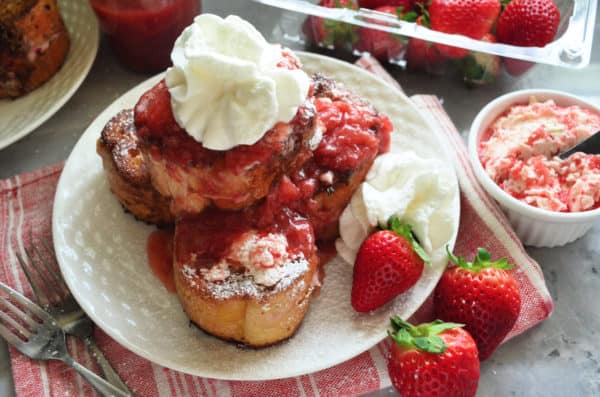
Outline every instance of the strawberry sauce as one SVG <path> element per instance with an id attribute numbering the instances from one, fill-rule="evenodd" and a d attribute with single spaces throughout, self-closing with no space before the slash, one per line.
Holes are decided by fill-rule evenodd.
<path id="1" fill-rule="evenodd" d="M 189 216 L 180 220 L 176 227 L 175 242 L 175 250 L 176 266 L 187 265 L 198 268 L 209 268 L 223 258 L 230 256 L 230 250 L 233 243 L 244 234 L 251 231 L 256 231 L 260 237 L 273 233 L 284 235 L 287 241 L 287 253 L 291 256 L 301 254 L 306 258 L 311 258 L 315 252 L 314 236 L 310 224 L 303 218 L 287 208 L 269 208 L 265 206 L 259 206 L 240 211 L 227 211 L 211 208 L 196 216 Z"/>
<path id="2" fill-rule="evenodd" d="M 159 1 L 137 0 L 90 0 L 90 3 L 111 46 L 121 61 L 134 71 L 147 73 L 162 71 L 171 64 L 170 57 L 171 50 L 176 39 L 185 27 L 193 21 L 194 16 L 200 13 L 200 0 L 181 0 Z"/>
<path id="3" fill-rule="evenodd" d="M 318 245 L 318 252 L 319 262 L 321 266 L 323 266 L 333 259 L 337 254 L 334 242 L 332 241 L 328 241 L 326 242 L 320 242 Z"/>
<path id="4" fill-rule="evenodd" d="M 226 168 L 241 171 L 257 162 L 265 162 L 275 156 L 279 155 L 286 149 L 288 133 L 287 125 L 291 126 L 292 131 L 301 133 L 307 129 L 312 122 L 312 103 L 306 103 L 300 106 L 296 115 L 289 123 L 277 123 L 257 142 L 252 145 L 239 145 L 227 151 L 211 150 L 204 147 L 201 143 L 196 141 L 182 128 L 176 122 L 171 105 L 171 98 L 166 82 L 162 80 L 141 96 L 135 107 L 135 123 L 139 137 L 152 145 L 156 156 L 160 153 L 165 160 L 182 166 L 193 165 L 213 165 L 217 160 L 222 160 Z M 293 70 L 301 67 L 293 55 L 287 51 L 283 51 L 279 67 Z"/>
<path id="5" fill-rule="evenodd" d="M 187 271 L 210 269 L 226 257 L 234 272 L 242 271 L 242 263 L 230 263 L 232 246 L 250 232 L 262 238 L 272 234 L 286 237 L 288 257 L 299 254 L 308 259 L 318 254 L 321 266 L 332 259 L 336 253 L 332 242 L 337 235 L 338 218 L 350 200 L 354 191 L 364 179 L 377 154 L 388 151 L 392 126 L 388 118 L 379 114 L 367 103 L 347 96 L 335 97 L 337 90 L 329 85 L 325 95 L 313 87 L 307 102 L 319 116 L 321 139 L 310 143 L 311 150 L 301 151 L 289 165 L 277 154 L 286 152 L 280 145 L 305 145 L 303 140 L 278 140 L 278 124 L 254 145 L 241 145 L 227 151 L 213 151 L 204 148 L 176 124 L 171 110 L 169 93 L 163 80 L 144 95 L 135 107 L 135 122 L 140 139 L 151 145 L 150 156 L 154 156 L 154 149 L 169 164 L 178 164 L 183 167 L 206 166 L 214 177 L 199 186 L 206 191 L 224 182 L 220 168 L 242 170 L 249 164 L 267 161 L 274 156 L 283 173 L 272 180 L 267 187 L 268 194 L 238 210 L 220 209 L 215 206 L 204 207 L 200 213 L 181 212 L 175 231 L 173 253 L 175 260 L 175 270 L 183 268 Z M 160 254 L 150 252 L 154 245 L 167 246 L 166 235 L 151 236 L 148 243 L 151 266 L 160 279 L 172 280 L 172 274 L 160 271 L 167 268 L 158 258 L 171 258 L 171 252 L 166 249 Z M 308 133 L 308 129 L 298 127 L 313 120 L 302 105 L 294 119 L 289 123 L 299 136 Z M 315 285 L 323 275 L 322 271 L 316 276 Z M 281 67 L 296 68 L 294 64 L 286 64 Z M 319 240 L 319 250 L 315 244 L 315 240 Z"/>
<path id="6" fill-rule="evenodd" d="M 316 97 L 315 106 L 324 130 L 323 137 L 310 159 L 303 164 L 301 168 L 280 180 L 279 185 L 273 189 L 269 197 L 277 196 L 276 200 L 280 200 L 296 188 L 296 196 L 286 204 L 310 220 L 317 240 L 331 240 L 337 236 L 337 223 L 339 216 L 350 200 L 353 192 L 364 178 L 376 156 L 389 150 L 391 132 L 393 128 L 388 118 L 378 114 L 370 107 L 343 100 L 332 100 L 326 97 Z"/>
<path id="7" fill-rule="evenodd" d="M 385 122 L 383 118 L 362 107 L 357 106 L 345 101 L 332 101 L 327 98 L 318 98 L 315 103 L 319 117 L 325 126 L 326 132 L 314 155 L 316 165 L 335 171 L 347 171 L 355 169 L 361 163 L 376 156 L 379 150 L 381 136 L 388 135 L 387 139 L 381 140 L 389 142 L 389 134 L 391 128 L 380 128 L 381 124 Z M 378 130 L 384 130 L 378 135 L 373 134 Z M 387 151 L 388 147 L 383 147 L 381 151 Z"/>
<path id="8" fill-rule="evenodd" d="M 168 292 L 175 292 L 175 286 L 173 278 L 173 232 L 159 229 L 154 231 L 148 236 L 147 243 L 147 251 L 148 263 L 153 273 L 161 282 Z"/>

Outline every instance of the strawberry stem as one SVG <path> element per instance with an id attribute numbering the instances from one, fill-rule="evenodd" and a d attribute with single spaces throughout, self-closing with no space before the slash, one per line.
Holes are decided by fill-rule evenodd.
<path id="1" fill-rule="evenodd" d="M 426 5 L 422 3 L 417 3 L 418 11 L 421 15 L 420 20 L 421 25 L 427 28 L 430 28 L 431 24 L 430 22 L 430 18 L 428 8 L 427 8 L 429 4 Z"/>
<path id="2" fill-rule="evenodd" d="M 486 249 L 481 247 L 477 249 L 477 254 L 472 262 L 468 262 L 463 258 L 457 257 L 451 253 L 448 246 L 446 246 L 446 250 L 449 260 L 464 269 L 475 272 L 488 268 L 494 268 L 506 270 L 514 269 L 515 265 L 509 263 L 507 258 L 503 258 L 492 262 L 490 253 Z"/>
<path id="3" fill-rule="evenodd" d="M 410 244 L 412 248 L 415 252 L 425 263 L 430 264 L 431 260 L 428 255 L 416 239 L 410 225 L 402 222 L 398 217 L 394 215 L 390 219 L 388 223 L 388 228 L 397 234 L 405 238 Z"/>
<path id="4" fill-rule="evenodd" d="M 397 343 L 401 346 L 408 349 L 415 348 L 422 351 L 437 354 L 445 353 L 446 345 L 438 335 L 447 330 L 464 326 L 463 324 L 453 323 L 446 323 L 441 320 L 436 320 L 430 323 L 426 323 L 416 326 L 409 323 L 397 316 L 393 316 L 391 320 L 393 331 L 388 331 L 388 335 Z"/>
<path id="5" fill-rule="evenodd" d="M 353 25 L 342 22 L 338 22 L 333 20 L 325 20 L 324 25 L 323 25 L 326 31 L 326 34 L 321 43 L 326 46 L 331 46 L 347 44 L 353 44 L 358 41 L 358 34 L 355 27 Z"/>

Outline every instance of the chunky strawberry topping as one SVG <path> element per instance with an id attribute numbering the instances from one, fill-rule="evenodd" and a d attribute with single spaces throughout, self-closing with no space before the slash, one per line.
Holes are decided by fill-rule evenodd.
<path id="1" fill-rule="evenodd" d="M 372 112 L 367 108 L 344 101 L 332 101 L 328 98 L 318 98 L 315 103 L 319 116 L 326 129 L 323 139 L 314 154 L 315 162 L 320 166 L 335 171 L 347 171 L 356 168 L 358 164 L 375 157 L 380 149 L 381 141 L 381 152 L 389 150 L 389 136 L 392 128 L 388 119 Z"/>
<path id="2" fill-rule="evenodd" d="M 328 240 L 337 237 L 337 221 L 341 213 L 351 199 L 352 194 L 363 180 L 376 156 L 389 150 L 391 132 L 393 128 L 389 119 L 375 111 L 370 104 L 350 95 L 345 89 L 338 87 L 332 82 L 317 75 L 315 79 L 315 105 L 323 131 L 322 137 L 313 153 L 313 157 L 309 159 L 297 171 L 289 173 L 287 178 L 281 180 L 269 196 L 270 200 L 279 196 L 286 197 L 292 190 L 296 196 L 287 205 L 310 220 L 317 240 Z"/>
<path id="3" fill-rule="evenodd" d="M 192 139 L 177 125 L 170 110 L 168 92 L 162 82 L 142 97 L 135 109 L 139 136 L 149 150 L 150 163 L 159 171 L 153 174 L 153 183 L 161 191 L 174 192 L 173 202 L 180 211 L 176 228 L 174 257 L 189 272 L 197 271 L 209 282 L 223 281 L 234 273 L 249 275 L 264 286 L 273 286 L 279 276 L 277 269 L 314 258 L 316 253 L 315 239 L 326 241 L 337 237 L 339 216 L 366 175 L 377 155 L 389 149 L 392 126 L 388 118 L 380 114 L 367 102 L 326 78 L 316 75 L 306 103 L 290 123 L 277 125 L 258 142 L 250 146 L 239 146 L 227 151 L 217 152 L 206 149 Z M 274 163 L 263 172 L 249 173 L 253 168 L 266 161 Z M 248 194 L 260 184 L 260 192 Z M 287 63 L 279 66 L 294 68 L 295 64 Z M 248 177 L 240 181 L 245 172 Z M 287 139 L 278 139 L 286 134 Z"/>
<path id="4" fill-rule="evenodd" d="M 254 145 L 240 145 L 228 151 L 217 151 L 204 148 L 201 143 L 197 142 L 180 127 L 175 120 L 171 106 L 171 98 L 164 80 L 142 95 L 135 108 L 135 122 L 139 137 L 152 144 L 152 154 L 156 156 L 160 155 L 165 160 L 182 166 L 211 164 L 222 158 L 228 168 L 234 168 L 240 171 L 258 162 L 264 162 L 283 151 L 289 136 L 289 130 L 285 127 L 289 124 L 293 130 L 304 131 L 308 124 L 312 122 L 313 109 L 310 101 L 300 107 L 294 119 L 287 124 L 283 123 L 278 123 L 270 130 Z"/>
<path id="5" fill-rule="evenodd" d="M 171 198 L 171 209 L 174 214 L 196 214 L 213 205 L 223 209 L 240 209 L 254 204 L 267 194 L 273 182 L 288 170 L 297 168 L 312 155 L 310 144 L 317 122 L 316 110 L 310 97 L 299 107 L 293 119 L 288 123 L 279 122 L 253 145 L 239 145 L 229 150 L 218 151 L 205 148 L 177 124 L 172 113 L 168 89 L 163 80 L 142 96 L 135 108 L 135 124 L 154 187 L 163 195 Z"/>
<path id="6" fill-rule="evenodd" d="M 279 68 L 283 68 L 291 70 L 301 69 L 301 64 L 296 56 L 290 50 L 286 48 L 282 48 L 282 58 L 280 62 L 276 66 Z"/>

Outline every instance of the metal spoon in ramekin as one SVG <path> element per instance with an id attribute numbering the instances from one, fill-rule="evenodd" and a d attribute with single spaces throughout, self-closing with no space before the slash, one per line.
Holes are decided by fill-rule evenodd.
<path id="1" fill-rule="evenodd" d="M 560 159 L 565 159 L 577 152 L 582 152 L 588 154 L 600 154 L 600 131 L 598 131 L 592 135 L 588 138 L 580 142 L 571 148 L 566 151 L 559 154 Z"/>

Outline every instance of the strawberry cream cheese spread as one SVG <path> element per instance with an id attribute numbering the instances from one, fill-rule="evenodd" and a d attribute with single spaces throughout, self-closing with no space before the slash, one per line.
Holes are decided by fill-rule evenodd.
<path id="1" fill-rule="evenodd" d="M 251 275 L 256 283 L 268 286 L 274 285 L 285 276 L 291 274 L 298 274 L 306 270 L 308 266 L 302 253 L 292 256 L 288 250 L 288 242 L 284 234 L 276 233 L 260 234 L 253 231 L 245 233 L 236 240 L 231 247 L 229 255 L 210 268 L 200 270 L 207 281 L 222 281 L 230 277 L 230 268 L 241 265 L 245 270 L 246 275 Z"/>
<path id="2" fill-rule="evenodd" d="M 512 107 L 492 124 L 484 135 L 479 146 L 479 157 L 486 172 L 499 187 L 512 196 L 530 205 L 551 211 L 576 212 L 594 209 L 600 206 L 600 156 L 577 153 L 562 161 L 557 155 L 600 130 L 600 115 L 578 106 L 560 107 L 551 100 L 539 103 L 532 97 L 530 103 Z"/>

